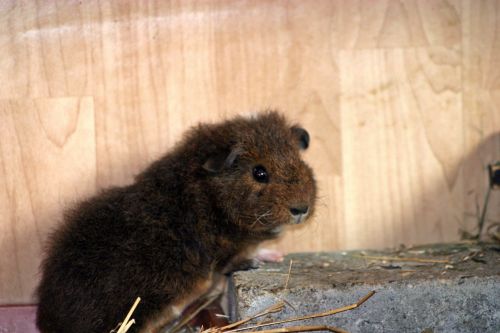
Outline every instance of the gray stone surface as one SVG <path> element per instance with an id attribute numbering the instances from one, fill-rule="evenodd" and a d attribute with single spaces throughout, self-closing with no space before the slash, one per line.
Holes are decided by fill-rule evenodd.
<path id="1" fill-rule="evenodd" d="M 377 293 L 359 308 L 332 316 L 287 324 L 281 326 L 305 325 L 326 325 L 340 327 L 352 333 L 357 332 L 500 332 L 500 247 L 493 244 L 459 243 L 412 248 L 395 251 L 359 251 L 307 254 L 294 254 L 287 256 L 284 262 L 279 264 L 265 264 L 260 269 L 234 273 L 229 294 L 233 304 L 233 318 L 246 318 L 281 300 L 289 304 L 284 311 L 260 320 L 277 320 L 321 312 L 354 303 L 373 289 Z M 290 258 L 293 262 L 286 291 L 284 287 L 287 281 Z M 396 260 L 383 260 L 379 257 L 399 258 Z M 425 262 L 428 260 L 444 260 L 447 262 Z"/>

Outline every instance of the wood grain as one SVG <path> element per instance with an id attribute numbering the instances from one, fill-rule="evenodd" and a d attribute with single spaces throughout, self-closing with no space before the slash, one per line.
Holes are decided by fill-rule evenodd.
<path id="1" fill-rule="evenodd" d="M 458 169 L 463 148 L 456 142 L 463 142 L 463 125 L 461 109 L 461 91 L 460 62 L 456 50 L 412 49 L 408 50 L 370 50 L 341 52 L 342 109 L 342 141 L 345 220 L 353 222 L 346 225 L 346 247 L 362 247 L 368 243 L 381 247 L 391 244 L 432 242 L 453 239 L 455 235 L 457 222 L 461 221 L 462 189 L 462 179 Z M 448 128 L 444 136 L 443 127 Z"/>
<path id="2" fill-rule="evenodd" d="M 3 254 L 0 258 L 0 303 L 18 303 L 30 300 L 38 277 L 38 267 L 44 240 L 51 229 L 55 227 L 60 220 L 62 208 L 95 191 L 95 171 L 96 165 L 93 99 L 89 97 L 76 98 L 0 100 L 0 132 L 2 136 L 0 143 L 0 218 L 0 249 Z"/>
<path id="3" fill-rule="evenodd" d="M 335 8 L 333 12 L 335 16 L 335 21 L 331 34 L 333 48 L 358 49 L 413 48 L 417 47 L 440 46 L 450 47 L 461 43 L 461 23 L 460 18 L 461 2 L 456 0 L 449 1 L 445 0 L 427 1 L 410 0 L 402 1 L 387 0 L 371 1 L 356 0 L 354 1 L 335 1 Z"/>
<path id="4" fill-rule="evenodd" d="M 0 248 L 10 255 L 0 258 L 0 303 L 30 303 L 43 242 L 68 203 L 108 186 L 131 183 L 134 175 L 173 146 L 187 128 L 201 121 L 212 121 L 269 108 L 280 108 L 293 120 L 302 123 L 312 135 L 311 147 L 304 156 L 316 171 L 320 192 L 317 215 L 310 224 L 290 231 L 284 238 L 270 245 L 286 251 L 311 251 L 361 247 L 366 248 L 458 239 L 458 229 L 474 230 L 476 202 L 482 204 L 485 187 L 484 165 L 500 157 L 500 80 L 500 9 L 497 1 L 447 0 L 307 1 L 145 1 L 77 0 L 22 1 L 0 1 L 0 149 Z M 500 197 L 494 192 L 488 220 L 500 219 Z"/>

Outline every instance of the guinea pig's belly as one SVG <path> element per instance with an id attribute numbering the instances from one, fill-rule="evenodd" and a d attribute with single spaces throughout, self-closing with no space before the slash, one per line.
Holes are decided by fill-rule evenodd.
<path id="1" fill-rule="evenodd" d="M 189 292 L 181 297 L 180 297 L 159 311 L 153 318 L 149 319 L 141 329 L 139 333 L 156 333 L 161 332 L 162 328 L 169 324 L 181 315 L 188 306 L 197 300 L 204 296 L 212 294 L 219 294 L 223 291 L 226 281 L 223 275 L 217 274 L 211 274 L 211 276 L 196 283 L 194 288 Z"/>

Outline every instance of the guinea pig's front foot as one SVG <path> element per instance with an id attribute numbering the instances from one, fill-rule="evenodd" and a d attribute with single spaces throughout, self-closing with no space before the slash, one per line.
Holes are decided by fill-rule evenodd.
<path id="1" fill-rule="evenodd" d="M 258 249 L 256 255 L 256 259 L 261 262 L 281 262 L 284 260 L 284 256 L 282 252 L 277 250 L 262 248 L 263 249 Z"/>
<path id="2" fill-rule="evenodd" d="M 247 253 L 248 257 L 240 255 L 234 258 L 225 268 L 222 273 L 225 274 L 229 274 L 236 271 L 245 270 L 256 269 L 263 265 L 264 263 L 269 262 L 283 262 L 283 253 L 277 250 L 263 248 L 256 250 Z"/>
<path id="3" fill-rule="evenodd" d="M 265 263 L 270 262 L 282 262 L 284 257 L 283 253 L 281 251 L 270 249 L 263 248 L 257 250 L 254 257 L 252 258 L 242 260 L 236 263 L 233 263 L 231 271 L 244 270 L 257 269 Z"/>

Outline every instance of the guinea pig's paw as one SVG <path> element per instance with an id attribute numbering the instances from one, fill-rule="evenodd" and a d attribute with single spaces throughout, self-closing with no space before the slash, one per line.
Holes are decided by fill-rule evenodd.
<path id="1" fill-rule="evenodd" d="M 244 260 L 240 265 L 240 270 L 247 270 L 260 268 L 259 267 L 264 263 L 257 258 L 252 258 L 250 259 Z"/>
<path id="2" fill-rule="evenodd" d="M 256 269 L 260 267 L 262 263 L 259 259 L 255 258 L 250 258 L 252 259 L 246 259 L 232 264 L 229 270 L 229 272 L 239 271 L 246 270 Z"/>
<path id="3" fill-rule="evenodd" d="M 277 250 L 262 248 L 257 251 L 256 258 L 258 261 L 267 262 L 281 262 L 284 260 L 284 256 L 282 252 Z"/>

